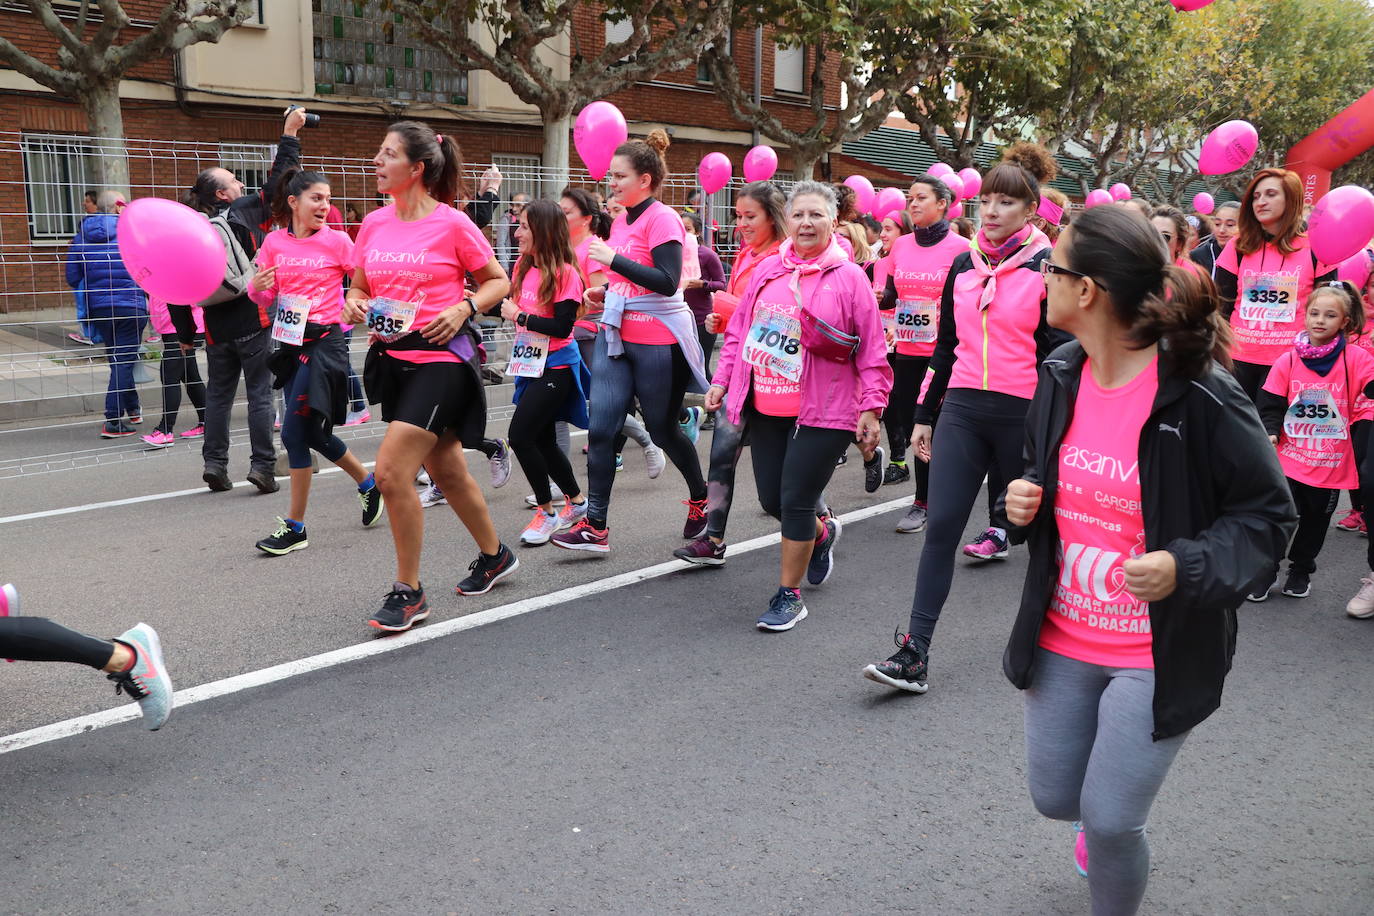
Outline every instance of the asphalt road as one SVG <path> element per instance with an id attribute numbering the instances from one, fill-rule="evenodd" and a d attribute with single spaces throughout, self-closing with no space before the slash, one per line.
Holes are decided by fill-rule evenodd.
<path id="1" fill-rule="evenodd" d="M 1071 828 L 1036 816 L 1025 792 L 1019 697 L 1000 675 L 1000 656 L 1024 571 L 1023 559 L 960 572 L 934 649 L 930 694 L 899 696 L 860 678 L 862 665 L 890 654 L 890 631 L 904 620 L 920 538 L 892 533 L 898 510 L 846 526 L 832 582 L 806 594 L 811 616 L 790 634 L 760 635 L 752 625 L 775 586 L 776 547 L 735 555 L 722 570 L 688 569 L 400 650 L 179 709 L 165 730 L 149 735 L 135 721 L 1 755 L 0 912 L 74 913 L 125 900 L 143 912 L 736 913 L 1086 913 L 1086 884 L 1073 873 Z M 1190 736 L 1156 805 L 1151 828 L 1155 867 L 1145 913 L 1367 913 L 1374 910 L 1370 851 L 1374 690 L 1369 677 L 1374 625 L 1346 619 L 1341 609 L 1363 566 L 1363 540 L 1333 532 L 1309 600 L 1276 599 L 1243 609 L 1239 650 L 1222 709 Z M 103 634 L 143 618 L 161 630 L 181 688 L 371 639 L 361 622 L 388 585 L 392 555 L 385 528 L 361 531 L 345 479 L 317 477 L 309 550 L 281 559 L 257 558 L 251 546 L 285 505 L 285 495 L 199 494 L 0 525 L 6 578 L 20 583 L 27 609 Z M 679 541 L 681 484 L 671 472 L 650 483 L 631 445 L 612 509 L 613 554 L 605 560 L 527 548 L 520 576 L 476 602 L 451 595 L 472 547 L 447 509 L 430 509 L 424 571 L 437 621 L 661 562 Z M 4 515 L 194 487 L 198 467 L 188 452 L 107 468 L 0 482 Z M 106 682 L 72 666 L 1 665 L 0 735 L 113 705 Z M 840 512 L 905 495 L 904 487 L 864 496 L 853 460 L 828 493 Z M 730 529 L 732 541 L 776 530 L 757 510 L 747 475 Z M 525 520 L 520 477 L 492 498 L 499 526 L 513 538 Z"/>

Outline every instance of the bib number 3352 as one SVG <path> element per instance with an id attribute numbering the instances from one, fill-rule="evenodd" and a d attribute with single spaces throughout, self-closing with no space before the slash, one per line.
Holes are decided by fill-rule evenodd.
<path id="1" fill-rule="evenodd" d="M 801 329 L 799 320 L 763 306 L 756 311 L 743 348 L 743 357 L 745 362 L 756 367 L 773 371 L 792 381 L 800 381 L 802 371 L 803 355 L 800 338 Z"/>

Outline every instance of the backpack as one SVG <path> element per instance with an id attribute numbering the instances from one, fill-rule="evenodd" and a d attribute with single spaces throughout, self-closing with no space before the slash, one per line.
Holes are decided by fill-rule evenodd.
<path id="1" fill-rule="evenodd" d="M 230 222 L 226 211 L 209 218 L 209 222 L 219 235 L 226 251 L 226 265 L 224 277 L 219 287 L 208 297 L 199 303 L 202 307 L 211 306 L 244 296 L 249 281 L 255 271 L 251 257 L 245 251 L 242 243 Z"/>

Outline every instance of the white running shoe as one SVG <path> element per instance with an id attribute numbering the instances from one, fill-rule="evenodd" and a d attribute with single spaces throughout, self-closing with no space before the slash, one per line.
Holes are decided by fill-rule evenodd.
<path id="1" fill-rule="evenodd" d="M 416 477 L 415 483 L 419 486 L 427 487 L 432 483 L 431 479 L 425 468 L 421 467 L 421 468 Z"/>
<path id="2" fill-rule="evenodd" d="M 116 692 L 126 692 L 140 707 L 146 728 L 157 731 L 167 720 L 173 708 L 173 686 L 165 666 L 159 638 L 155 630 L 145 623 L 139 623 L 115 639 L 135 651 L 135 663 L 129 671 L 107 674 L 108 678 L 116 683 Z"/>
<path id="3" fill-rule="evenodd" d="M 489 459 L 489 464 L 492 487 L 499 488 L 504 487 L 511 477 L 512 468 L 511 451 L 506 439 L 496 439 L 497 450 Z"/>
<path id="4" fill-rule="evenodd" d="M 560 531 L 572 528 L 578 521 L 586 516 L 588 507 L 586 501 L 580 504 L 568 502 L 558 514 L 558 526 L 556 530 Z"/>
<path id="5" fill-rule="evenodd" d="M 567 499 L 562 495 L 554 495 L 551 500 L 551 505 L 555 507 L 561 507 L 565 505 Z M 534 494 L 529 494 L 525 499 L 526 505 L 531 508 L 535 508 L 540 505 Z"/>
<path id="6" fill-rule="evenodd" d="M 533 517 L 520 536 L 521 543 L 532 546 L 546 544 L 559 528 L 559 515 L 555 513 L 547 513 L 541 508 L 536 508 Z"/>
<path id="7" fill-rule="evenodd" d="M 432 483 L 420 494 L 420 502 L 423 508 L 427 508 L 446 503 L 446 498 L 441 489 L 436 485 Z"/>
<path id="8" fill-rule="evenodd" d="M 1356 595 L 1351 598 L 1346 607 L 1346 612 L 1350 617 L 1358 619 L 1368 619 L 1374 617 L 1374 571 L 1370 575 L 1361 579 L 1361 586 Z"/>
<path id="9" fill-rule="evenodd" d="M 662 450 L 652 443 L 642 449 L 649 479 L 657 479 L 666 467 L 666 459 Z"/>

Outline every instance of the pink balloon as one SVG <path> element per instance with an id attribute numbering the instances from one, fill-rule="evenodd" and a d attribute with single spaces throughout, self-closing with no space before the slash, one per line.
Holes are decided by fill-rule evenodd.
<path id="1" fill-rule="evenodd" d="M 1233 120 L 1221 124 L 1211 132 L 1203 142 L 1199 158 L 1199 172 L 1209 175 L 1225 174 L 1243 167 L 1254 155 L 1258 146 L 1258 135 L 1256 129 L 1249 122 L 1242 120 Z"/>
<path id="2" fill-rule="evenodd" d="M 749 150 L 745 157 L 743 167 L 743 175 L 747 182 L 767 181 L 772 178 L 778 167 L 777 155 L 771 147 L 764 145 L 758 145 Z"/>
<path id="3" fill-rule="evenodd" d="M 1131 199 L 1132 193 L 1128 185 L 1124 183 L 1119 182 L 1112 185 L 1109 190 L 1113 201 L 1123 201 Z"/>
<path id="4" fill-rule="evenodd" d="M 965 197 L 970 198 L 977 196 L 981 188 L 981 175 L 974 169 L 970 167 L 960 170 L 957 174 L 963 185 Z"/>
<path id="5" fill-rule="evenodd" d="M 1195 11 L 1209 5 L 1214 0 L 1171 0 L 1172 5 L 1178 10 L 1183 11 Z"/>
<path id="6" fill-rule="evenodd" d="M 703 157 L 699 165 L 698 172 L 699 183 L 704 191 L 709 194 L 713 194 L 725 187 L 729 182 L 732 176 L 732 166 L 730 160 L 721 152 L 712 152 Z"/>
<path id="7" fill-rule="evenodd" d="M 225 274 L 227 253 L 224 244 L 205 216 L 178 202 L 156 197 L 136 199 L 123 209 L 117 223 L 117 242 L 120 255 L 129 274 L 146 293 L 174 304 L 195 304 L 206 298 L 220 286 Z"/>
<path id="8" fill-rule="evenodd" d="M 1193 207 L 1196 212 L 1203 215 L 1211 214 L 1215 208 L 1215 201 L 1212 195 L 1206 192 L 1200 192 L 1193 197 Z"/>
<path id="9" fill-rule="evenodd" d="M 899 188 L 887 187 L 878 192 L 872 215 L 880 221 L 889 214 L 895 211 L 899 211 L 906 206 L 906 196 Z"/>
<path id="10" fill-rule="evenodd" d="M 601 180 L 609 167 L 615 149 L 628 139 L 628 130 L 624 116 L 615 105 L 604 101 L 595 101 L 583 108 L 577 117 L 574 128 L 574 146 L 594 180 Z"/>
<path id="11" fill-rule="evenodd" d="M 876 192 L 871 182 L 864 175 L 852 175 L 844 180 L 843 184 L 855 191 L 855 209 L 861 213 L 871 213 L 876 197 Z"/>
<path id="12" fill-rule="evenodd" d="M 954 169 L 944 161 L 934 163 L 926 173 L 934 177 L 941 178 L 947 175 L 954 175 Z"/>
<path id="13" fill-rule="evenodd" d="M 964 185 L 957 174 L 952 174 L 941 177 L 941 179 L 950 189 L 953 195 L 953 200 L 950 205 L 951 210 L 959 206 L 960 202 L 965 195 Z"/>
<path id="14" fill-rule="evenodd" d="M 1100 205 L 1112 203 L 1112 197 L 1109 191 L 1105 189 L 1098 188 L 1089 192 L 1085 200 L 1085 208 L 1092 208 Z"/>
<path id="15" fill-rule="evenodd" d="M 1330 265 L 1337 265 L 1364 249 L 1374 235 L 1374 194 L 1361 186 L 1347 185 L 1332 190 L 1318 201 L 1309 218 L 1308 233 L 1312 250 L 1319 260 Z"/>

